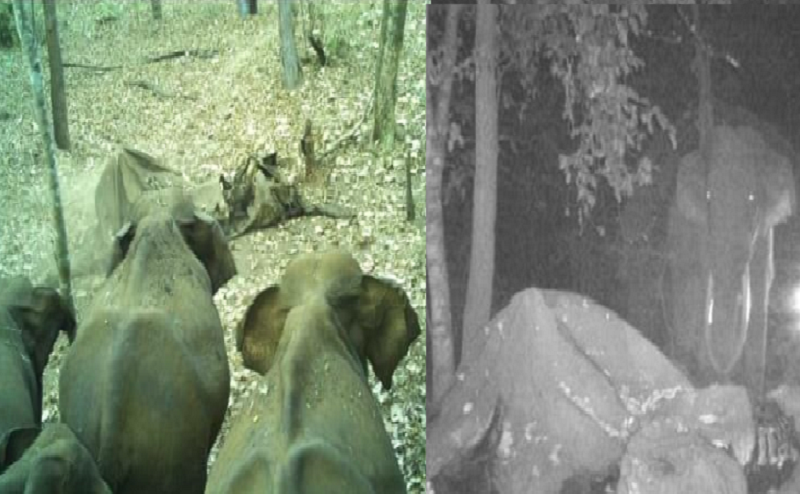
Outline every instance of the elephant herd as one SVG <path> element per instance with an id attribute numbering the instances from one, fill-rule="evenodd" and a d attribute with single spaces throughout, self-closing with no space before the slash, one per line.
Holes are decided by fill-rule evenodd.
<path id="1" fill-rule="evenodd" d="M 0 294 L 0 492 L 5 493 L 346 493 L 405 493 L 406 485 L 367 379 L 367 360 L 386 390 L 391 387 L 393 372 L 421 331 L 417 316 L 403 290 L 390 282 L 363 274 L 357 262 L 347 253 L 338 251 L 302 255 L 290 263 L 278 285 L 268 287 L 253 300 L 236 332 L 236 345 L 247 367 L 259 373 L 258 392 L 233 416 L 231 430 L 209 474 L 206 463 L 227 411 L 230 397 L 230 374 L 220 318 L 212 297 L 237 272 L 227 240 L 216 220 L 197 210 L 190 199 L 178 193 L 135 205 L 115 239 L 107 277 L 79 325 L 69 307 L 53 289 L 33 286 L 22 277 L 1 282 Z M 62 423 L 42 425 L 42 375 L 59 330 L 66 333 L 71 343 L 59 373 L 59 409 Z"/>

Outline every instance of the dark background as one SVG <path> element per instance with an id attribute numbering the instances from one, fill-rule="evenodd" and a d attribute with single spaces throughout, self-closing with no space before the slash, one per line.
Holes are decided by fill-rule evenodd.
<path id="1" fill-rule="evenodd" d="M 504 307 L 515 292 L 531 286 L 562 289 L 583 293 L 618 312 L 655 343 L 661 345 L 667 311 L 663 294 L 668 293 L 668 272 L 665 258 L 667 209 L 674 194 L 676 167 L 679 157 L 697 147 L 697 80 L 691 67 L 695 53 L 694 42 L 675 6 L 648 6 L 648 32 L 632 41 L 634 51 L 646 65 L 626 82 L 661 108 L 677 129 L 678 149 L 673 150 L 664 133 L 656 132 L 639 153 L 630 156 L 631 166 L 645 154 L 655 163 L 654 184 L 637 190 L 634 197 L 618 203 L 608 185 L 603 183 L 592 216 L 581 228 L 577 222 L 576 190 L 567 184 L 563 172 L 558 169 L 558 153 L 571 153 L 574 143 L 569 141 L 567 125 L 562 118 L 563 96 L 561 85 L 545 69 L 536 73 L 536 96 L 521 113 L 517 104 L 500 113 L 500 139 L 496 260 L 493 303 L 493 313 Z M 706 6 L 702 8 L 702 30 L 713 48 L 712 81 L 716 119 L 743 121 L 758 120 L 765 126 L 773 128 L 800 150 L 800 104 L 795 96 L 800 85 L 800 8 L 788 6 L 738 5 L 732 7 Z M 449 153 L 445 171 L 445 228 L 454 328 L 461 328 L 470 246 L 474 161 L 474 81 L 456 80 L 451 105 L 451 120 L 459 123 L 467 144 Z M 795 287 L 800 285 L 800 219 L 797 214 L 776 229 L 775 276 L 770 305 L 770 343 L 767 390 L 779 382 L 800 381 L 800 365 L 793 363 L 800 350 L 800 318 L 791 303 Z M 525 99 L 518 74 L 508 73 L 502 77 L 501 103 L 506 95 L 517 102 Z M 461 20 L 459 61 L 471 54 L 475 28 Z M 429 22 L 442 22 L 443 14 L 429 10 Z M 795 156 L 795 177 L 800 176 Z"/>

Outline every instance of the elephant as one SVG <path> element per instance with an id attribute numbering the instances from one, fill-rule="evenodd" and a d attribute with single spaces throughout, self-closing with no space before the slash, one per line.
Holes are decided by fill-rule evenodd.
<path id="1" fill-rule="evenodd" d="M 42 417 L 43 373 L 59 331 L 64 331 L 71 343 L 75 336 L 75 317 L 65 300 L 53 289 L 45 287 L 34 287 L 27 278 L 17 277 L 0 281 L 0 411 L 0 473 L 9 465 L 19 458 L 34 438 L 28 434 L 15 434 L 15 430 L 36 429 L 41 425 Z"/>
<path id="2" fill-rule="evenodd" d="M 719 126 L 714 127 L 707 187 L 704 163 L 698 150 L 686 155 L 679 163 L 675 199 L 669 210 L 668 229 L 672 285 L 672 309 L 669 352 L 674 359 L 688 369 L 696 384 L 703 385 L 713 382 L 733 382 L 745 385 L 756 400 L 763 395 L 767 329 L 768 292 L 773 278 L 773 245 L 774 227 L 787 219 L 795 210 L 796 197 L 790 153 L 768 144 L 761 133 L 748 126 Z"/>
<path id="3" fill-rule="evenodd" d="M 111 491 L 103 480 L 91 455 L 65 423 L 46 424 L 34 441 L 22 457 L 0 476 L 0 493 L 9 494 L 111 494 Z"/>
<path id="4" fill-rule="evenodd" d="M 90 306 L 61 369 L 59 381 L 59 402 L 62 418 L 97 460 L 101 475 L 115 493 L 202 493 L 207 479 L 206 461 L 224 418 L 230 393 L 229 370 L 221 322 L 212 297 L 237 272 L 228 243 L 217 222 L 197 209 L 186 195 L 176 193 L 157 202 L 137 203 L 131 210 L 132 223 L 126 224 L 115 237 L 115 251 L 109 275 Z"/>
<path id="5" fill-rule="evenodd" d="M 483 330 L 475 333 L 451 386 L 437 405 L 438 413 L 429 419 L 427 431 L 427 474 L 435 492 L 535 492 L 545 494 L 557 494 L 577 476 L 590 481 L 605 479 L 630 451 L 638 434 L 661 421 L 690 436 L 687 448 L 694 444 L 715 445 L 730 448 L 734 454 L 721 468 L 739 468 L 749 462 L 754 446 L 754 429 L 749 398 L 745 389 L 739 386 L 713 386 L 699 390 L 645 337 L 608 309 L 590 299 L 574 293 L 531 288 L 518 293 Z M 659 479 L 663 485 L 693 475 L 692 470 Z M 697 452 L 713 466 L 717 452 L 710 447 Z M 657 467 L 661 456 L 651 455 Z"/>
<path id="6" fill-rule="evenodd" d="M 261 374 L 257 392 L 237 416 L 209 476 L 209 493 L 307 493 L 400 494 L 406 492 L 406 485 L 367 379 L 367 359 L 385 389 L 391 388 L 394 370 L 420 333 L 418 318 L 402 288 L 389 282 L 363 274 L 357 262 L 346 252 L 334 251 L 301 255 L 289 264 L 278 286 L 271 286 L 260 293 L 249 307 L 237 332 L 237 348 L 242 354 L 245 366 Z"/>

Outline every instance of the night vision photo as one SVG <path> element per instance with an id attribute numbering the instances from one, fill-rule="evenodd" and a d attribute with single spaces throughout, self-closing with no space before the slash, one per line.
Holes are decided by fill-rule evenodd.
<path id="1" fill-rule="evenodd" d="M 796 214 L 800 155 L 800 100 L 796 97 L 800 76 L 800 8 L 781 1 L 692 4 L 490 1 L 431 4 L 427 12 L 427 408 L 426 493 L 648 494 L 790 494 L 800 492 L 800 217 Z"/>

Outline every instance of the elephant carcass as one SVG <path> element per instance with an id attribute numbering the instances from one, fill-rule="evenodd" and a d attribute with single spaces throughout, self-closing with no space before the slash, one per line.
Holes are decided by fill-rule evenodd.
<path id="1" fill-rule="evenodd" d="M 62 367 L 59 382 L 61 416 L 97 460 L 102 475 L 115 493 L 202 493 L 206 479 L 206 460 L 221 425 L 229 399 L 229 372 L 221 323 L 212 296 L 236 271 L 228 244 L 216 221 L 196 210 L 190 201 L 178 193 L 163 204 L 139 203 L 132 208 L 133 222 L 123 227 L 117 236 L 113 270 L 93 302 Z"/>
<path id="2" fill-rule="evenodd" d="M 698 384 L 729 380 L 743 384 L 757 397 L 762 393 L 765 362 L 768 296 L 773 274 L 773 229 L 795 210 L 795 190 L 790 157 L 778 153 L 767 145 L 761 135 L 749 127 L 717 126 L 712 135 L 712 155 L 707 190 L 705 186 L 705 167 L 697 151 L 685 156 L 679 166 L 675 202 L 670 209 L 669 237 L 672 285 L 672 353 L 674 358 L 687 367 Z"/>
<path id="3" fill-rule="evenodd" d="M 334 204 L 314 204 L 304 198 L 296 185 L 282 181 L 278 173 L 277 153 L 272 153 L 263 157 L 249 156 L 238 166 L 231 182 L 222 179 L 225 201 L 229 207 L 228 230 L 232 236 L 238 236 L 254 230 L 272 227 L 289 219 L 305 216 L 326 216 L 339 219 L 348 219 L 354 216 L 353 212 Z"/>
<path id="4" fill-rule="evenodd" d="M 237 332 L 237 347 L 242 353 L 245 365 L 263 374 L 258 385 L 259 390 L 237 416 L 210 474 L 208 493 L 321 493 L 386 494 L 406 492 L 405 483 L 376 403 L 369 388 L 365 366 L 368 359 L 385 389 L 390 387 L 394 370 L 420 332 L 417 316 L 402 289 L 388 282 L 362 274 L 357 262 L 347 253 L 332 252 L 300 256 L 288 266 L 279 286 L 267 288 L 256 297 Z"/>
<path id="5" fill-rule="evenodd" d="M 0 492 L 7 494 L 111 494 L 110 490 L 103 480 L 91 455 L 75 436 L 68 426 L 61 424 L 49 424 L 44 427 L 19 461 L 13 464 L 0 478 Z"/>
<path id="6" fill-rule="evenodd" d="M 427 472 L 438 492 L 446 492 L 452 481 L 447 474 L 460 470 L 458 464 L 473 462 L 476 456 L 488 457 L 490 475 L 499 492 L 521 492 L 557 493 L 565 480 L 575 475 L 606 476 L 610 467 L 621 459 L 628 441 L 644 424 L 663 416 L 680 417 L 685 427 L 699 432 L 706 440 L 733 445 L 743 459 L 752 448 L 752 428 L 746 394 L 693 389 L 688 380 L 647 340 L 609 310 L 579 295 L 533 288 L 519 293 L 483 331 L 477 332 L 451 389 L 443 396 L 438 415 L 428 423 Z M 743 395 L 746 406 L 727 406 L 739 403 Z"/>
<path id="7" fill-rule="evenodd" d="M 0 281 L 0 472 L 20 457 L 35 436 L 19 431 L 40 426 L 42 418 L 42 381 L 43 373 L 59 331 L 64 331 L 71 342 L 75 335 L 75 318 L 66 303 L 54 289 L 43 287 L 33 287 L 26 278 L 19 277 Z"/>

